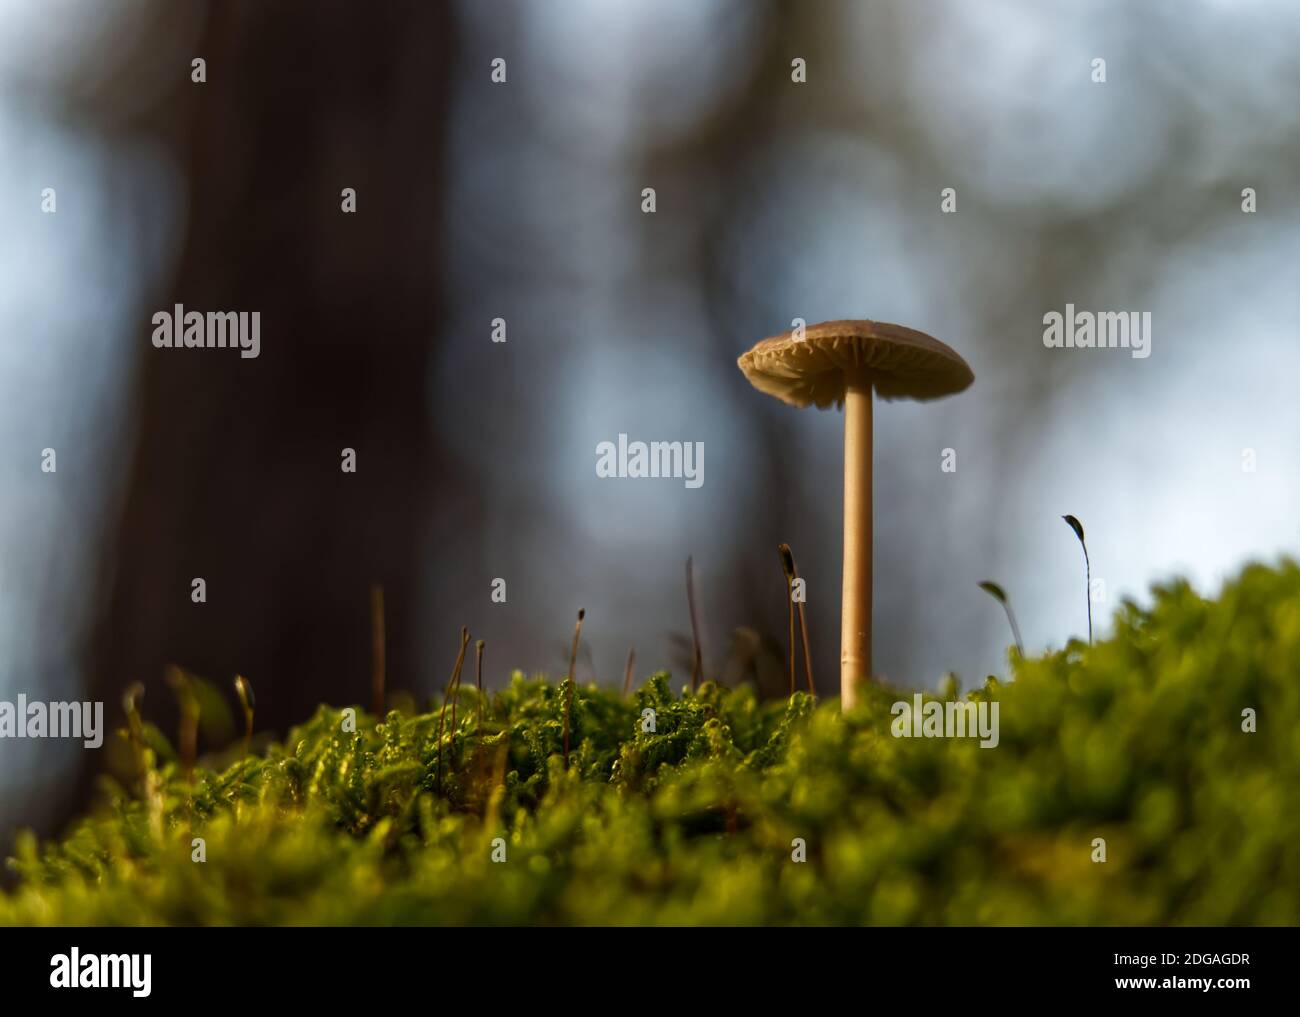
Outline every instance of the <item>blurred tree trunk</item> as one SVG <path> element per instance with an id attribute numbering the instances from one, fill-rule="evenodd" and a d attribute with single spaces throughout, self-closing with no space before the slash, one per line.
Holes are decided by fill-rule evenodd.
<path id="1" fill-rule="evenodd" d="M 744 394 L 737 405 L 744 408 L 743 433 L 761 454 L 759 488 L 772 494 L 746 506 L 744 524 L 745 542 L 728 546 L 726 557 L 711 562 L 711 573 L 727 585 L 713 590 L 714 602 L 725 606 L 730 633 L 725 643 L 714 642 L 708 663 L 729 683 L 751 680 L 762 697 L 788 696 L 788 642 L 784 579 L 777 547 L 789 541 L 805 577 L 818 563 L 812 552 L 822 541 L 787 492 L 791 485 L 790 464 L 797 456 L 785 413 L 757 395 L 735 366 L 738 350 L 791 326 L 789 308 L 769 306 L 751 294 L 735 292 L 730 275 L 730 248 L 723 242 L 749 198 L 745 187 L 709 187 L 708 182 L 742 180 L 765 157 L 781 128 L 781 98 L 788 85 L 790 39 L 815 40 L 817 23 L 827 15 L 794 3 L 778 2 L 759 5 L 750 14 L 759 26 L 751 46 L 760 54 L 753 59 L 749 78 L 731 89 L 731 98 L 688 135 L 647 151 L 646 179 L 680 176 L 703 182 L 689 192 L 695 218 L 701 225 L 695 236 L 689 275 L 702 281 L 718 357 L 727 383 Z M 821 570 L 834 599 L 825 595 L 812 613 L 812 657 L 823 694 L 834 694 L 832 678 L 838 679 L 838 575 Z M 673 666 L 690 673 L 690 644 L 682 638 Z M 674 274 L 685 271 L 675 263 L 659 267 Z M 803 683 L 802 654 L 798 672 Z"/>
<path id="2" fill-rule="evenodd" d="M 140 378 L 129 488 L 106 572 L 110 579 L 91 665 L 91 698 L 107 700 L 109 718 L 119 715 L 119 692 L 134 679 L 146 682 L 146 713 L 170 718 L 171 698 L 159 678 L 173 662 L 228 687 L 236 671 L 249 677 L 257 696 L 257 728 L 283 730 L 325 701 L 370 704 L 369 584 L 381 583 L 386 591 L 389 688 L 416 686 L 420 623 L 411 613 L 421 572 L 420 537 L 440 460 L 428 421 L 426 395 L 439 307 L 439 224 L 453 28 L 448 4 L 267 4 L 215 3 L 195 55 L 206 59 L 207 83 L 196 85 L 182 158 L 189 186 L 187 235 L 174 283 L 153 308 L 261 312 L 261 356 L 243 360 L 235 350 L 146 350 Z M 207 603 L 191 602 L 191 580 L 207 582 Z M 341 211 L 344 187 L 357 190 L 356 214 Z M 357 471 L 341 472 L 342 449 L 356 449 Z M 139 342 L 146 344 L 152 328 L 144 317 Z"/>

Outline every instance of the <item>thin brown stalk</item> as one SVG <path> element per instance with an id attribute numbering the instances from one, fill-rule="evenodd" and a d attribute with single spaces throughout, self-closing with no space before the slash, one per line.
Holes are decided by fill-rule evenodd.
<path id="1" fill-rule="evenodd" d="M 691 621 L 694 649 L 692 671 L 692 691 L 698 687 L 702 669 L 702 652 L 697 611 L 694 591 L 693 570 L 693 557 L 688 557 L 686 565 L 686 580 L 689 612 Z"/>
<path id="2" fill-rule="evenodd" d="M 813 669 L 810 654 L 810 646 L 806 616 L 806 605 L 802 602 L 797 606 L 801 629 L 807 683 L 809 694 L 816 698 L 817 694 L 813 678 Z"/>
<path id="3" fill-rule="evenodd" d="M 197 734 L 199 714 L 199 704 L 188 676 L 178 666 L 168 669 L 167 680 L 177 694 L 180 711 L 178 740 L 182 770 L 188 783 L 192 785 L 194 768 L 197 754 Z"/>
<path id="4" fill-rule="evenodd" d="M 795 647 L 796 643 L 795 624 L 795 606 L 793 598 L 793 586 L 795 578 L 792 554 L 788 544 L 783 543 L 778 546 L 786 585 L 786 596 L 788 611 L 789 633 L 789 671 L 790 695 L 793 696 L 796 690 L 795 667 Z"/>
<path id="5" fill-rule="evenodd" d="M 457 709 L 464 659 L 463 654 L 454 674 L 450 691 L 450 702 L 451 710 L 450 731 L 453 737 L 457 729 Z M 463 629 L 463 638 L 462 654 L 467 650 L 470 637 L 467 629 Z"/>
<path id="6" fill-rule="evenodd" d="M 462 626 L 459 650 L 454 666 L 452 675 L 446 687 L 440 712 L 438 729 L 437 784 L 440 793 L 442 785 L 443 739 L 445 719 L 448 701 L 451 696 L 453 688 L 458 684 L 471 634 Z"/>
<path id="7" fill-rule="evenodd" d="M 148 776 L 145 758 L 145 745 L 143 735 L 143 724 L 140 707 L 140 701 L 144 693 L 144 686 L 139 682 L 134 682 L 127 690 L 123 698 L 123 704 L 127 717 L 129 739 L 132 746 L 142 799 L 149 795 Z"/>
<path id="8" fill-rule="evenodd" d="M 478 696 L 477 705 L 477 720 L 479 731 L 479 738 L 482 738 L 483 716 L 483 690 L 482 681 L 485 641 L 480 639 L 476 644 L 476 688 Z"/>
<path id="9" fill-rule="evenodd" d="M 135 750 L 137 771 L 139 775 L 141 796 L 146 805 L 151 833 L 156 839 L 162 836 L 162 817 L 163 813 L 162 780 L 152 767 L 152 754 L 145 745 L 141 701 L 145 690 L 141 682 L 134 682 L 125 693 L 123 703 L 127 714 L 129 736 Z"/>
<path id="10" fill-rule="evenodd" d="M 807 685 L 810 695 L 816 698 L 816 694 L 810 652 L 810 645 L 806 614 L 806 603 L 801 599 L 798 603 L 798 615 L 800 624 Z M 795 559 L 790 551 L 789 556 L 789 564 L 792 577 L 792 584 L 800 579 Z M 789 548 L 785 545 L 788 553 Z"/>
<path id="11" fill-rule="evenodd" d="M 568 679 L 569 683 L 565 703 L 563 737 L 564 759 L 564 769 L 568 768 L 570 745 L 570 716 L 576 679 L 576 659 L 583 621 L 585 617 L 585 609 L 580 609 L 578 613 L 574 633 L 569 664 Z"/>
<path id="12" fill-rule="evenodd" d="M 242 707 L 245 719 L 245 730 L 242 748 L 241 771 L 246 763 L 250 748 L 254 722 L 255 699 L 251 685 L 243 676 L 237 675 L 234 680 L 235 688 Z"/>
<path id="13" fill-rule="evenodd" d="M 635 656 L 635 647 L 630 647 L 625 669 L 625 676 L 623 686 L 623 693 L 624 699 L 628 697 L 630 693 L 634 674 Z"/>
<path id="14" fill-rule="evenodd" d="M 483 715 L 484 699 L 482 680 L 483 674 L 483 663 L 485 648 L 485 641 L 481 639 L 476 642 L 476 667 L 477 715 L 476 738 L 473 761 L 474 781 L 479 780 L 482 770 L 484 761 L 483 757 L 484 721 Z"/>
<path id="15" fill-rule="evenodd" d="M 247 779 L 247 761 L 250 749 L 254 721 L 255 699 L 251 684 L 242 676 L 236 675 L 234 682 L 235 689 L 243 709 L 245 720 L 245 729 L 242 747 L 240 767 L 241 781 Z M 240 817 L 241 799 L 237 792 L 234 815 L 237 823 Z"/>

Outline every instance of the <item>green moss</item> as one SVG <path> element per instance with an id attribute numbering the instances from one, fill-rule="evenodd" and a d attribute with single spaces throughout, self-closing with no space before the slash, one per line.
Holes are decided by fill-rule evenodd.
<path id="1" fill-rule="evenodd" d="M 16 847 L 17 890 L 0 898 L 0 923 L 274 923 L 1300 923 L 1300 567 L 1288 561 L 1275 568 L 1249 567 L 1212 602 L 1179 582 L 1156 590 L 1150 610 L 1126 603 L 1116 615 L 1112 639 L 1016 662 L 1014 682 L 989 681 L 971 697 L 999 703 L 1000 745 L 984 750 L 971 739 L 894 738 L 889 708 L 908 693 L 873 686 L 851 716 L 799 694 L 788 702 L 758 703 L 750 692 L 707 685 L 675 695 L 665 674 L 654 675 L 629 701 L 595 687 L 575 690 L 570 768 L 562 766 L 564 688 L 515 676 L 508 689 L 485 700 L 481 727 L 473 688 L 463 689 L 455 727 L 438 744 L 438 713 L 357 720 L 355 732 L 344 731 L 343 711 L 323 707 L 281 745 L 241 762 L 237 744 L 226 766 L 199 766 L 188 785 L 156 732 L 150 732 L 145 781 L 107 782 L 106 808 L 53 845 L 20 836 Z M 1256 710 L 1258 733 L 1242 732 L 1242 710 Z M 206 862 L 191 861 L 193 836 L 206 840 Z M 1106 862 L 1094 863 L 1094 837 L 1106 840 Z M 807 862 L 792 861 L 794 839 L 806 842 Z M 654 710 L 654 732 L 641 729 L 645 710 Z M 492 861 L 495 837 L 506 860 Z"/>

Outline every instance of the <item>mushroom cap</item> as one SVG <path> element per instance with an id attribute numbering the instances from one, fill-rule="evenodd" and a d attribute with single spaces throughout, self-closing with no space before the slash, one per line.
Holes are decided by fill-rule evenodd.
<path id="1" fill-rule="evenodd" d="M 860 367 L 868 371 L 876 394 L 884 400 L 904 399 L 929 400 L 961 392 L 973 382 L 974 374 L 962 357 L 945 344 L 926 334 L 898 325 L 867 320 L 836 320 L 805 326 L 803 339 L 790 332 L 763 339 L 737 360 L 742 371 L 755 388 L 800 408 L 813 404 L 823 409 L 844 402 L 847 371 Z"/>

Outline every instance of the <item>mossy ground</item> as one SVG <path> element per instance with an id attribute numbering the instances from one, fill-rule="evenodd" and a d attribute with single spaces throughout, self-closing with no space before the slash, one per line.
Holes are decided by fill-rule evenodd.
<path id="1" fill-rule="evenodd" d="M 798 693 L 789 701 L 761 703 L 745 688 L 673 692 L 667 674 L 654 675 L 630 698 L 592 687 L 575 689 L 569 767 L 562 763 L 564 686 L 515 676 L 508 688 L 482 702 L 466 687 L 439 741 L 439 714 L 389 713 L 380 724 L 360 713 L 355 732 L 345 731 L 342 711 L 327 707 L 264 753 L 196 771 L 191 785 L 172 761 L 151 765 L 143 781 L 107 782 L 106 805 L 59 843 L 16 842 L 17 889 L 0 900 L 0 922 L 11 924 L 763 923 L 1300 924 L 1300 567 L 1287 560 L 1277 567 L 1250 566 L 1212 602 L 1180 582 L 1156 589 L 1150 609 L 1124 604 L 1110 639 L 1014 663 L 1014 681 L 990 680 L 969 696 L 1000 702 L 1000 745 L 982 750 L 974 740 L 894 738 L 889 708 L 910 693 L 873 686 L 850 716 Z M 191 861 L 195 836 L 206 841 L 206 862 Z M 1257 732 L 1242 731 L 1245 709 L 1257 711 Z M 1106 862 L 1094 862 L 1094 838 L 1105 838 Z M 796 837 L 806 843 L 807 861 L 791 860 Z M 641 729 L 644 710 L 655 710 L 655 732 Z M 504 845 L 505 862 L 493 862 L 493 839 Z"/>

